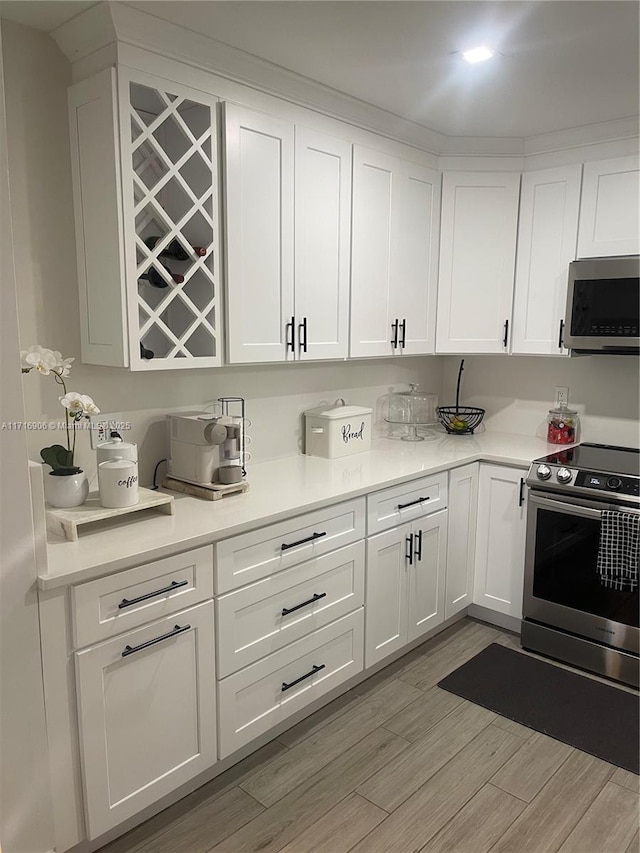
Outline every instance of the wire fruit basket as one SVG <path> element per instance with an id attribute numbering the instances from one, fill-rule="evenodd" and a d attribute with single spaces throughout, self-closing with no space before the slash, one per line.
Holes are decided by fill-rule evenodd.
<path id="1" fill-rule="evenodd" d="M 436 411 L 441 424 L 443 425 L 447 433 L 456 435 L 473 434 L 475 430 L 480 424 L 485 414 L 485 410 L 478 407 L 460 406 L 459 404 L 461 377 L 464 366 L 464 360 L 462 358 L 458 374 L 456 393 L 456 402 L 455 406 L 438 406 Z"/>

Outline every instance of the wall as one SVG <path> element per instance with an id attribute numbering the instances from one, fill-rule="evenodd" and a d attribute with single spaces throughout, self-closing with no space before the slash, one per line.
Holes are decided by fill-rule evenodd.
<path id="1" fill-rule="evenodd" d="M 49 35 L 7 22 L 4 37 L 6 75 L 9 164 L 14 193 L 12 212 L 16 246 L 21 347 L 37 343 L 61 351 L 66 357 L 79 356 L 80 349 L 74 231 L 69 152 L 66 91 L 71 79 L 71 67 Z M 376 400 L 392 388 L 406 388 L 408 381 L 418 381 L 424 390 L 440 392 L 442 359 L 434 357 L 392 360 L 231 367 L 218 369 L 138 374 L 119 369 L 88 366 L 76 361 L 67 387 L 91 395 L 104 413 L 118 413 L 133 424 L 126 437 L 140 444 L 141 483 L 150 483 L 155 463 L 168 454 L 163 414 L 170 409 L 199 409 L 226 394 L 246 397 L 250 429 L 252 462 L 294 454 L 301 449 L 302 411 L 343 396 L 349 403 L 375 406 Z M 57 401 L 60 391 L 52 378 L 31 374 L 23 378 L 27 419 L 35 423 L 61 419 L 62 410 Z M 40 448 L 56 442 L 65 443 L 63 434 L 33 430 L 27 434 L 30 458 L 38 459 Z M 86 432 L 80 435 L 78 446 L 79 462 L 92 477 L 96 469 Z"/>
<path id="2" fill-rule="evenodd" d="M 0 842 L 5 853 L 42 853 L 54 846 L 41 664 L 36 582 L 36 566 L 25 432 L 2 430 L 0 445 L 0 828 Z M 0 341 L 0 422 L 23 420 L 24 412 L 18 353 L 18 323 L 10 215 L 10 187 L 8 179 L 2 65 L 3 56 L 0 44 L 0 258 L 3 284 L 0 289 L 0 315 L 2 322 Z"/>
<path id="3" fill-rule="evenodd" d="M 555 401 L 554 390 L 556 386 L 569 386 L 569 404 L 579 411 L 582 427 L 581 440 L 637 447 L 639 440 L 639 396 L 640 360 L 630 356 L 590 356 L 566 358 L 509 356 L 472 356 L 465 358 L 461 389 L 461 402 L 486 408 L 485 428 L 544 437 L 547 412 Z M 455 390 L 460 358 L 446 357 L 443 382 L 447 399 L 442 403 L 455 402 Z"/>

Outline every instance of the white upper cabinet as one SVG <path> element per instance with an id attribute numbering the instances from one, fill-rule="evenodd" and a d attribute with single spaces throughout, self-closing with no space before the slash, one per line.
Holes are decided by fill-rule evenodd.
<path id="1" fill-rule="evenodd" d="M 294 309 L 296 325 L 295 356 L 303 360 L 345 358 L 348 354 L 349 314 L 349 281 L 351 202 L 351 143 L 307 128 L 295 127 L 295 302 Z"/>
<path id="2" fill-rule="evenodd" d="M 351 357 L 430 353 L 434 351 L 435 313 L 440 194 L 440 175 L 435 171 L 386 154 L 354 146 L 351 290 Z"/>
<path id="3" fill-rule="evenodd" d="M 499 353 L 508 351 L 513 290 L 520 175 L 515 173 L 461 173 L 444 173 L 443 183 L 436 351 L 440 353 Z"/>
<path id="4" fill-rule="evenodd" d="M 348 317 L 351 186 L 351 145 L 347 141 L 227 103 L 225 107 L 227 246 L 228 359 L 231 363 L 343 358 L 348 355 Z"/>
<path id="5" fill-rule="evenodd" d="M 88 363 L 128 367 L 138 370 L 219 366 L 221 362 L 221 316 L 218 238 L 218 206 L 216 114 L 217 98 L 136 70 L 110 68 L 69 88 L 72 168 L 80 297 L 82 360 Z"/>
<path id="6" fill-rule="evenodd" d="M 227 354 L 230 363 L 285 361 L 288 350 L 293 357 L 291 345 L 295 328 L 294 309 L 293 223 L 294 201 L 293 167 L 294 159 L 294 127 L 288 122 L 230 104 L 225 104 L 225 130 L 227 313 Z"/>
<path id="7" fill-rule="evenodd" d="M 519 354 L 569 354 L 562 345 L 569 263 L 576 258 L 581 176 L 581 164 L 525 173 L 522 178 L 513 318 L 512 352 Z"/>
<path id="8" fill-rule="evenodd" d="M 599 257 L 640 253 L 640 223 L 639 216 L 640 194 L 640 158 L 636 155 L 585 163 L 578 243 L 578 258 Z"/>

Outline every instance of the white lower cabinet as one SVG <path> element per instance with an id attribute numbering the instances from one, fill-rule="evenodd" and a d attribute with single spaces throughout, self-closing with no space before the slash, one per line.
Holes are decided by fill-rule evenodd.
<path id="1" fill-rule="evenodd" d="M 214 625 L 213 602 L 208 601 L 76 653 L 79 736 L 82 765 L 88 838 L 93 839 L 130 817 L 213 765 L 216 760 Z"/>
<path id="2" fill-rule="evenodd" d="M 447 536 L 447 512 L 444 510 L 371 537 L 367 541 L 365 665 L 369 667 L 398 650 L 408 643 L 430 630 L 444 620 L 445 581 Z"/>
<path id="3" fill-rule="evenodd" d="M 445 618 L 448 619 L 468 606 L 471 602 L 473 591 L 474 565 L 475 559 L 479 464 L 473 463 L 449 471 L 449 507 L 447 560 L 445 606 Z"/>
<path id="4" fill-rule="evenodd" d="M 296 641 L 218 682 L 219 756 L 224 758 L 255 738 L 277 725 L 321 696 L 363 670 L 363 647 L 364 611 L 359 609 Z"/>
<path id="5" fill-rule="evenodd" d="M 475 573 L 473 603 L 516 618 L 522 617 L 526 511 L 525 471 L 504 466 L 481 464 L 479 481 Z"/>

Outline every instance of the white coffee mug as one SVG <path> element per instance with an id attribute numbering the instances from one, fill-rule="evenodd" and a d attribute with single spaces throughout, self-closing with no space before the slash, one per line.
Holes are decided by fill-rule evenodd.
<path id="1" fill-rule="evenodd" d="M 138 488 L 138 467 L 136 462 L 118 457 L 101 463 L 98 467 L 98 475 L 100 502 L 103 507 L 110 508 L 122 508 L 136 505 L 139 501 Z"/>

